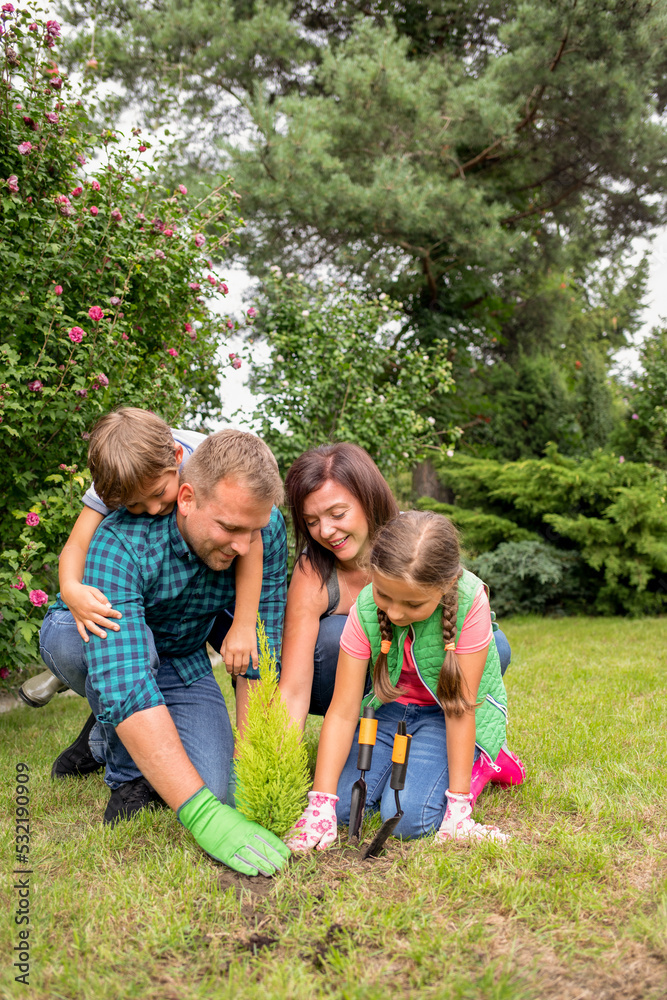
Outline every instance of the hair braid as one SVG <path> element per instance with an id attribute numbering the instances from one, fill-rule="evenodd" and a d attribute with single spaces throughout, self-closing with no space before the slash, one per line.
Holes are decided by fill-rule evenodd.
<path id="1" fill-rule="evenodd" d="M 375 695 L 385 704 L 393 701 L 402 694 L 402 690 L 393 686 L 390 681 L 387 655 L 381 651 L 378 656 L 374 666 L 373 680 Z M 377 607 L 377 616 L 382 640 L 393 641 L 393 632 L 390 620 L 386 613 Z"/>
<path id="2" fill-rule="evenodd" d="M 467 700 L 463 691 L 462 676 L 455 649 L 446 650 L 447 645 L 455 644 L 458 607 L 458 580 L 461 575 L 460 571 L 453 584 L 443 598 L 442 626 L 443 634 L 443 644 L 445 648 L 445 656 L 439 675 L 436 695 L 446 714 L 459 717 L 467 711 L 474 709 L 475 705 Z"/>

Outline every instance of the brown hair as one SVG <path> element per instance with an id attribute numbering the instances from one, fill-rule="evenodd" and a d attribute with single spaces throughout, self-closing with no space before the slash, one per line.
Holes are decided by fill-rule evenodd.
<path id="1" fill-rule="evenodd" d="M 223 479 L 240 480 L 249 490 L 254 499 L 260 502 L 282 503 L 284 496 L 283 487 L 275 457 L 266 444 L 256 436 L 248 432 L 227 428 L 210 435 L 194 452 L 181 473 L 181 483 L 186 482 L 194 486 L 196 503 L 210 497 L 218 482 Z"/>
<path id="2" fill-rule="evenodd" d="M 285 489 L 294 527 L 296 553 L 299 558 L 306 557 L 324 584 L 328 580 L 335 562 L 335 555 L 312 539 L 304 519 L 303 508 L 307 497 L 320 488 L 328 481 L 333 481 L 348 490 L 360 503 L 368 524 L 371 541 L 379 527 L 398 514 L 398 507 L 389 487 L 370 455 L 361 447 L 346 441 L 322 446 L 303 453 L 291 466 L 285 478 Z"/>
<path id="3" fill-rule="evenodd" d="M 458 606 L 458 580 L 463 572 L 460 562 L 459 538 L 456 528 L 446 517 L 429 511 L 408 511 L 388 522 L 377 534 L 370 555 L 371 570 L 376 570 L 384 575 L 426 589 L 439 587 L 442 591 L 442 629 L 444 646 L 455 642 Z M 458 717 L 476 707 L 464 696 L 461 669 L 454 649 L 445 652 L 438 680 L 436 696 L 446 714 Z M 402 692 L 391 684 L 389 677 L 387 655 L 380 652 L 375 664 L 373 677 L 376 696 L 385 703 L 395 700 Z M 386 613 L 377 608 L 377 615 L 382 637 L 391 641 L 393 636 L 391 623 Z"/>
<path id="4" fill-rule="evenodd" d="M 88 455 L 88 466 L 91 471 L 96 492 L 108 508 L 115 509 L 125 504 L 131 497 L 144 490 L 149 483 L 158 479 L 167 472 L 178 470 L 178 465 L 175 458 L 176 447 L 170 428 L 160 417 L 149 411 L 132 407 L 126 407 L 110 412 L 98 420 L 91 433 Z"/>

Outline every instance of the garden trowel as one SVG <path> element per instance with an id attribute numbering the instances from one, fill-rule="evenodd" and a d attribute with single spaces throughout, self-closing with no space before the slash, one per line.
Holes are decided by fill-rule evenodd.
<path id="1" fill-rule="evenodd" d="M 358 741 L 359 745 L 358 760 L 357 766 L 361 774 L 358 780 L 353 785 L 351 795 L 349 831 L 349 839 L 356 842 L 359 837 L 366 802 L 367 786 L 364 775 L 370 769 L 377 731 L 377 722 L 372 708 L 366 707 L 360 720 Z"/>
<path id="2" fill-rule="evenodd" d="M 390 782 L 390 787 L 394 789 L 397 812 L 394 816 L 386 820 L 370 844 L 361 854 L 364 859 L 377 856 L 392 833 L 403 815 L 398 792 L 404 788 L 409 754 L 412 736 L 407 734 L 405 722 L 400 720 L 397 728 L 392 755 L 392 768 Z"/>

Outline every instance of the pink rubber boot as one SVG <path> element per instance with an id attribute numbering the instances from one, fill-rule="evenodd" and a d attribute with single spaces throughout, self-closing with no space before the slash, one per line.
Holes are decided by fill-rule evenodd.
<path id="1" fill-rule="evenodd" d="M 473 796 L 472 805 L 474 806 L 479 795 L 488 783 L 498 784 L 502 787 L 508 787 L 521 784 L 525 779 L 526 772 L 525 767 L 512 751 L 502 748 L 494 762 L 483 752 L 473 766 L 470 789 Z"/>

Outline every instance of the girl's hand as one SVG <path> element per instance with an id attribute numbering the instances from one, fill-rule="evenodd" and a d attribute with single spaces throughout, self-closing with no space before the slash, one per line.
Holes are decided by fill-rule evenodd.
<path id="1" fill-rule="evenodd" d="M 61 590 L 61 596 L 74 618 L 79 633 L 84 642 L 90 641 L 86 629 L 101 638 L 107 638 L 106 627 L 116 631 L 121 627 L 109 619 L 122 619 L 122 614 L 118 611 L 114 610 L 103 593 L 98 588 L 78 583 L 74 583 Z"/>
<path id="2" fill-rule="evenodd" d="M 301 852 L 314 848 L 318 850 L 323 850 L 330 846 L 337 838 L 337 824 L 335 806 L 338 801 L 338 796 L 323 792 L 311 791 L 308 795 L 308 805 L 301 817 L 294 825 L 285 838 L 286 845 L 294 852 Z"/>
<path id="3" fill-rule="evenodd" d="M 220 652 L 228 673 L 235 677 L 241 674 L 245 674 L 250 664 L 250 660 L 252 656 L 254 665 L 258 666 L 258 659 L 256 635 L 255 628 L 243 626 L 233 623 L 222 642 Z"/>
<path id="4" fill-rule="evenodd" d="M 436 840 L 443 842 L 451 839 L 456 840 L 466 839 L 471 840 L 491 840 L 505 842 L 510 838 L 494 826 L 481 825 L 472 819 L 473 797 L 472 793 L 457 793 L 446 790 L 447 808 L 441 825 L 436 834 Z"/>

